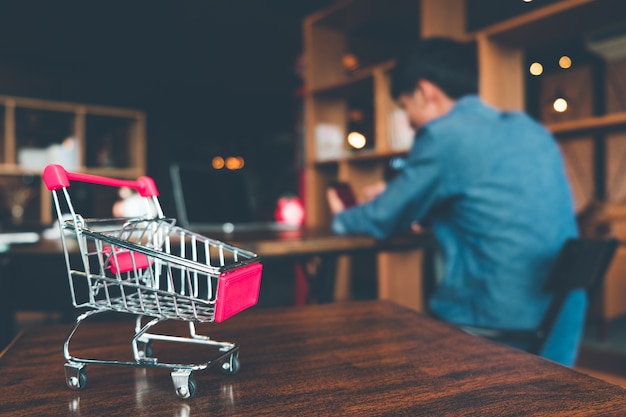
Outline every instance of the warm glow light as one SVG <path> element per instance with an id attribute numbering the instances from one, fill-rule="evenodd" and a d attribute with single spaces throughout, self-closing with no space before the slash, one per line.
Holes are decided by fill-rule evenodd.
<path id="1" fill-rule="evenodd" d="M 244 164 L 244 161 L 242 157 L 228 157 L 227 159 L 226 157 L 225 165 L 227 169 L 232 170 L 237 170 L 243 168 Z"/>
<path id="2" fill-rule="evenodd" d="M 533 2 L 532 1 L 532 0 L 522 0 L 527 3 Z"/>
<path id="3" fill-rule="evenodd" d="M 564 69 L 570 68 L 572 64 L 571 58 L 567 56 L 563 55 L 559 60 L 559 66 Z"/>
<path id="4" fill-rule="evenodd" d="M 558 98 L 554 100 L 553 105 L 554 110 L 561 113 L 566 111 L 568 107 L 568 105 L 567 101 L 563 98 Z"/>
<path id="5" fill-rule="evenodd" d="M 224 160 L 221 156 L 217 156 L 212 159 L 212 167 L 215 169 L 221 169 L 223 168 L 225 164 Z"/>
<path id="6" fill-rule="evenodd" d="M 533 62 L 530 66 L 529 70 L 532 75 L 537 76 L 541 75 L 543 72 L 543 65 L 538 62 Z"/>
<path id="7" fill-rule="evenodd" d="M 356 70 L 359 66 L 359 61 L 355 54 L 344 54 L 342 58 L 342 63 L 345 69 L 352 71 Z"/>
<path id="8" fill-rule="evenodd" d="M 360 133 L 356 132 L 350 132 L 347 138 L 348 144 L 352 147 L 356 149 L 362 149 L 366 144 L 366 139 L 364 135 Z"/>

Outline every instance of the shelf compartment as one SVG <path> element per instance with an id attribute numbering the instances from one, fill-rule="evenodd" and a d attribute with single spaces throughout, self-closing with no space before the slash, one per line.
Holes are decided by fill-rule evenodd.
<path id="1" fill-rule="evenodd" d="M 25 147 L 38 148 L 44 148 L 54 144 L 59 144 L 67 137 L 73 136 L 74 132 L 74 114 L 69 112 L 62 112 L 51 110 L 47 110 L 28 108 L 15 108 L 15 127 L 16 145 L 18 150 Z"/>
<path id="2" fill-rule="evenodd" d="M 37 175 L 23 173 L 19 175 L 0 176 L 0 228 L 5 229 L 34 227 L 40 225 L 41 205 L 41 177 Z"/>
<path id="3" fill-rule="evenodd" d="M 27 170 L 33 170 L 42 169 L 55 154 L 60 158 L 70 157 L 74 165 L 77 160 L 77 155 L 72 153 L 72 146 L 76 146 L 75 131 L 75 114 L 71 112 L 32 108 L 19 107 L 14 109 L 15 142 L 16 161 L 9 161 L 10 157 L 4 160 L 8 162 L 15 162 Z M 61 145 L 69 138 L 66 147 Z"/>
<path id="4" fill-rule="evenodd" d="M 141 110 L 86 104 L 62 102 L 33 98 L 16 97 L 0 95 L 0 194 L 5 193 L 5 201 L 13 195 L 34 194 L 28 198 L 32 203 L 25 207 L 21 220 L 5 209 L 0 220 L 6 226 L 25 225 L 29 222 L 39 225 L 50 225 L 53 217 L 50 192 L 41 183 L 41 170 L 49 163 L 61 163 L 70 170 L 112 177 L 134 179 L 145 174 L 145 128 L 145 115 Z M 93 194 L 87 204 L 97 210 L 96 215 L 100 217 L 111 215 L 111 206 L 118 196 L 106 189 Z M 104 142 L 101 137 L 106 134 L 111 135 L 113 163 L 103 167 L 97 166 L 98 151 Z M 24 182 L 29 178 L 33 178 L 33 182 Z"/>
<path id="5" fill-rule="evenodd" d="M 104 115 L 99 115 L 87 114 L 85 121 L 85 166 L 88 168 L 127 168 L 133 166 L 133 161 L 131 160 L 132 140 L 132 132 L 136 122 L 134 119 Z"/>
<path id="6" fill-rule="evenodd" d="M 375 128 L 374 99 L 374 80 L 371 76 L 331 90 L 326 90 L 310 96 L 308 110 L 315 118 L 316 122 L 313 128 L 311 146 L 315 150 L 313 161 L 323 161 L 343 158 L 352 152 L 365 152 L 376 147 Z M 352 130 L 364 135 L 366 139 L 366 149 L 352 151 L 347 143 L 347 136 Z"/>
<path id="7" fill-rule="evenodd" d="M 368 72 L 368 68 L 390 60 L 397 55 L 408 43 L 419 36 L 419 1 L 411 0 L 391 0 L 387 2 L 381 2 L 377 0 L 364 0 L 356 2 L 344 2 L 330 7 L 307 18 L 304 23 L 304 37 L 308 58 L 307 65 L 306 84 L 310 92 L 349 82 L 356 77 L 361 77 L 361 70 Z M 344 57 L 352 57 L 353 63 L 349 65 L 344 64 Z"/>
<path id="8" fill-rule="evenodd" d="M 389 60 L 379 64 L 361 68 L 347 75 L 345 79 L 316 86 L 306 92 L 318 96 L 337 96 L 344 95 L 352 91 L 358 91 L 360 85 L 364 82 L 368 82 L 374 75 L 378 71 L 390 71 L 395 65 L 395 60 Z"/>

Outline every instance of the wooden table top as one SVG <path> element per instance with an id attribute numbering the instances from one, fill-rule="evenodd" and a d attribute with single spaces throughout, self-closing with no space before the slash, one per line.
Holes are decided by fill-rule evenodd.
<path id="1" fill-rule="evenodd" d="M 384 240 L 379 240 L 371 236 L 357 235 L 335 235 L 329 229 L 321 228 L 317 229 L 303 229 L 283 231 L 254 232 L 215 236 L 216 240 L 228 241 L 237 246 L 244 247 L 264 257 L 283 256 L 307 256 L 313 254 L 335 253 L 348 254 L 355 251 L 368 250 L 394 250 L 432 246 L 435 242 L 433 235 L 429 232 L 414 234 L 407 233 Z"/>
<path id="2" fill-rule="evenodd" d="M 523 352 L 468 335 L 450 326 L 388 302 L 366 301 L 295 307 L 248 310 L 222 323 L 198 325 L 198 332 L 218 339 L 236 342 L 240 347 L 240 371 L 234 375 L 224 375 L 215 367 L 193 373 L 198 387 L 196 396 L 185 401 L 175 395 L 169 372 L 165 369 L 121 366 L 88 365 L 88 386 L 82 391 L 70 391 L 65 384 L 61 349 L 67 326 L 54 326 L 30 330 L 22 334 L 0 357 L 0 415 L 153 416 L 227 415 L 232 416 L 325 416 L 329 415 L 450 416 L 470 415 L 485 416 L 531 415 L 535 416 L 626 415 L 626 390 Z M 76 333 L 73 349 L 86 357 L 126 360 L 131 356 L 129 342 L 133 330 L 132 321 L 119 320 L 111 322 L 87 322 Z M 206 351 L 197 346 L 178 343 L 155 342 L 155 353 L 159 358 L 178 355 L 188 361 Z M 186 323 L 168 322 L 158 325 L 166 335 L 187 328 Z"/>
<path id="3" fill-rule="evenodd" d="M 369 236 L 354 235 L 344 236 L 335 235 L 328 228 L 304 228 L 292 230 L 243 231 L 231 234 L 213 233 L 205 235 L 211 238 L 249 250 L 263 257 L 308 256 L 329 253 L 347 254 L 355 251 L 370 250 L 397 250 L 431 246 L 435 244 L 434 236 L 429 232 L 414 234 L 407 233 L 385 240 L 378 240 Z M 15 245 L 11 247 L 10 253 L 23 255 L 36 254 L 46 254 L 63 253 L 60 239 L 46 239 L 42 238 L 36 243 Z"/>

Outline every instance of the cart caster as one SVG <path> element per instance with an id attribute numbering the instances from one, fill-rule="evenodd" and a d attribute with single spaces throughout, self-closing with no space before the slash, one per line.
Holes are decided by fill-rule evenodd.
<path id="1" fill-rule="evenodd" d="M 80 390 L 84 389 L 87 383 L 87 376 L 84 364 L 73 364 L 67 363 L 63 366 L 65 367 L 66 383 L 69 388 L 75 390 Z"/>
<path id="2" fill-rule="evenodd" d="M 233 352 L 229 357 L 229 359 L 224 361 L 221 366 L 221 370 L 223 374 L 230 375 L 234 375 L 239 371 L 240 365 L 238 357 L 238 352 Z"/>
<path id="3" fill-rule="evenodd" d="M 191 370 L 181 369 L 183 370 L 176 370 L 171 373 L 172 379 L 176 393 L 180 398 L 185 399 L 191 398 L 195 395 L 196 389 L 196 384 L 192 376 Z"/>
<path id="4" fill-rule="evenodd" d="M 153 357 L 153 353 L 152 340 L 149 341 L 145 343 L 141 343 L 138 347 L 139 354 L 140 358 L 151 358 Z"/>

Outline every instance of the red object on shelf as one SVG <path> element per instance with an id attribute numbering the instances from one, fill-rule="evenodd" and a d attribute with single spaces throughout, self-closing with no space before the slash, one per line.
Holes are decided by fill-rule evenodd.
<path id="1" fill-rule="evenodd" d="M 305 219 L 304 208 L 303 204 L 300 198 L 296 196 L 291 197 L 282 197 L 278 199 L 275 214 L 276 221 L 296 226 L 299 226 L 303 224 Z"/>

